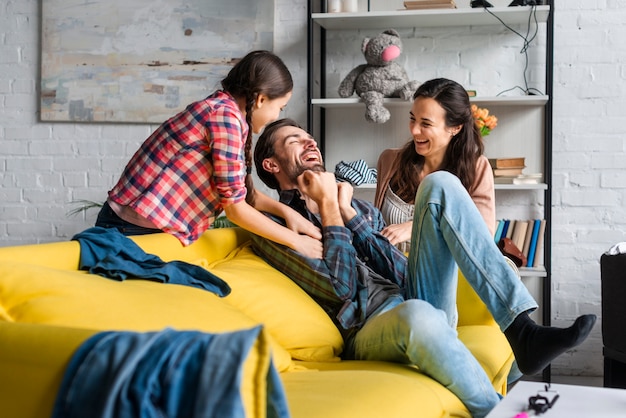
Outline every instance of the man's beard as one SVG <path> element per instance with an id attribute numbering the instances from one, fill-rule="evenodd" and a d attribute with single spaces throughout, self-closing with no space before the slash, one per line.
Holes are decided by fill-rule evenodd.
<path id="1" fill-rule="evenodd" d="M 318 172 L 325 172 L 326 170 L 323 164 L 319 163 L 315 165 L 311 166 L 306 166 L 298 162 L 294 167 L 290 167 L 288 170 L 285 170 L 288 177 L 292 182 L 297 183 L 297 178 L 303 173 L 308 170 Z M 288 164 L 284 164 L 283 166 L 288 166 Z"/>

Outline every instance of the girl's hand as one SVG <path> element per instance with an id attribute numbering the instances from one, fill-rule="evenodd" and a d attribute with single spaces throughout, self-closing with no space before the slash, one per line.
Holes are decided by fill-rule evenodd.
<path id="1" fill-rule="evenodd" d="M 285 213 L 285 221 L 288 228 L 298 234 L 302 234 L 317 240 L 322 240 L 322 235 L 320 229 L 312 223 L 294 210 Z"/>
<path id="2" fill-rule="evenodd" d="M 310 258 L 323 259 L 323 245 L 321 240 L 312 238 L 306 235 L 301 235 L 298 239 L 292 249 L 305 256 Z"/>
<path id="3" fill-rule="evenodd" d="M 394 245 L 410 240 L 412 231 L 412 220 L 404 223 L 398 224 L 393 224 L 389 225 L 382 230 L 381 234 L 385 237 Z"/>

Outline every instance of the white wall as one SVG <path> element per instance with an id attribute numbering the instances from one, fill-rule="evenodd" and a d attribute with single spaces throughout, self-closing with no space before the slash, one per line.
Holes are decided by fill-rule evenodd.
<path id="1" fill-rule="evenodd" d="M 556 0 L 555 21 L 554 161 L 553 224 L 553 324 L 566 324 L 583 311 L 601 314 L 599 257 L 611 244 L 626 239 L 626 156 L 624 134 L 626 130 L 626 97 L 626 45 L 623 41 L 626 34 L 626 0 Z M 77 206 L 71 203 L 81 199 L 102 201 L 130 156 L 155 126 L 148 125 L 40 123 L 38 119 L 38 91 L 41 9 L 40 2 L 33 0 L 0 0 L 0 246 L 65 240 L 93 224 L 96 211 L 70 218 L 66 213 Z M 306 77 L 306 2 L 302 0 L 276 0 L 275 51 L 286 61 L 294 76 L 297 88 L 285 114 L 305 123 Z M 559 358 L 553 365 L 554 374 L 602 375 L 601 323 L 597 324 L 591 338 L 577 349 Z M 447 54 L 474 41 L 469 37 L 446 43 Z M 438 75 L 446 76 L 446 60 L 436 62 Z M 355 54 L 344 63 L 348 69 L 355 64 Z"/>

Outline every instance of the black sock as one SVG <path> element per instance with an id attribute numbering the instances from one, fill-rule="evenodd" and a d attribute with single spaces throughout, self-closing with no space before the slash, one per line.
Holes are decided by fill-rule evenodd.
<path id="1" fill-rule="evenodd" d="M 560 328 L 537 325 L 526 312 L 519 315 L 504 332 L 511 346 L 519 368 L 522 373 L 529 375 L 537 373 L 543 369 L 555 358 L 569 349 L 578 345 L 586 339 L 594 325 L 597 317 L 592 314 L 579 316 L 569 328 Z"/>

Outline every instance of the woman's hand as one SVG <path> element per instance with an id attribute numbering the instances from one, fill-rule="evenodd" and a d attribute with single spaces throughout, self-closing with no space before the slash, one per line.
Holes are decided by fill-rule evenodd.
<path id="1" fill-rule="evenodd" d="M 398 224 L 393 224 L 389 225 L 382 230 L 381 234 L 385 237 L 394 245 L 410 240 L 412 231 L 412 220 L 404 223 Z"/>

